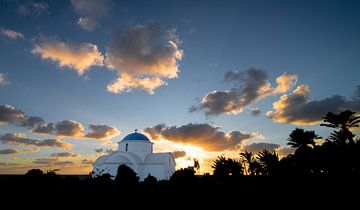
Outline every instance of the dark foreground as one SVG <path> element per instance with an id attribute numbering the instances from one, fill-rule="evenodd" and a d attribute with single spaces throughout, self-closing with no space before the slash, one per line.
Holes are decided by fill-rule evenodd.
<path id="1" fill-rule="evenodd" d="M 322 205 L 330 206 L 333 204 L 338 204 L 342 205 L 343 209 L 357 203 L 360 197 L 360 190 L 359 177 L 293 177 L 289 178 L 255 177 L 244 177 L 228 178 L 224 180 L 215 180 L 212 176 L 206 177 L 196 177 L 191 180 L 184 180 L 178 183 L 170 182 L 148 183 L 141 183 L 133 185 L 122 185 L 112 182 L 97 182 L 91 179 L 87 176 L 59 176 L 47 179 L 38 179 L 21 175 L 0 175 L 0 184 L 2 197 L 1 201 L 12 203 L 14 198 L 21 200 L 20 205 L 29 203 L 38 204 L 45 202 L 51 201 L 53 205 L 64 206 L 74 203 L 86 206 L 99 205 L 103 207 L 116 204 L 127 205 L 131 204 L 136 206 L 162 204 L 163 202 L 169 203 L 173 206 L 183 206 L 187 205 L 204 206 L 220 205 L 224 207 L 254 205 L 258 207 L 268 205 L 274 207 L 285 205 L 290 201 L 290 205 L 288 209 L 296 209 L 301 206 L 305 207 L 311 203 L 315 202 Z M 139 202 L 133 202 L 134 199 Z"/>

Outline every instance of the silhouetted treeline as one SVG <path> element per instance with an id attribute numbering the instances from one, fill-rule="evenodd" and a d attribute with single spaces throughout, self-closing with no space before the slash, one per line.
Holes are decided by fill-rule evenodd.
<path id="1" fill-rule="evenodd" d="M 0 184 L 2 191 L 22 189 L 22 193 L 66 191 L 67 194 L 84 195 L 91 197 L 115 197 L 119 195 L 132 196 L 145 195 L 150 198 L 160 196 L 167 198 L 174 196 L 196 196 L 200 193 L 209 196 L 226 196 L 220 192 L 237 191 L 232 196 L 250 197 L 255 194 L 259 196 L 259 192 L 269 195 L 276 195 L 276 193 L 283 193 L 284 198 L 292 199 L 292 195 L 305 191 L 307 198 L 325 196 L 329 199 L 340 195 L 352 197 L 351 190 L 359 190 L 360 166 L 360 142 L 354 138 L 353 129 L 359 127 L 360 117 L 354 112 L 347 110 L 338 114 L 329 113 L 325 116 L 321 125 L 333 129 L 331 135 L 325 139 L 321 139 L 315 132 L 297 128 L 290 133 L 287 144 L 295 149 L 295 153 L 282 158 L 274 151 L 264 150 L 256 154 L 247 151 L 239 153 L 239 157 L 234 159 L 220 156 L 213 162 L 212 166 L 214 170 L 213 174 L 196 175 L 196 171 L 200 168 L 199 162 L 195 159 L 194 166 L 177 170 L 168 181 L 158 180 L 149 174 L 141 183 L 136 173 L 126 165 L 119 165 L 117 176 L 112 178 L 110 174 L 104 174 L 95 177 L 92 172 L 86 177 L 58 175 L 56 170 L 44 172 L 39 169 L 31 169 L 23 176 L 0 176 Z"/>

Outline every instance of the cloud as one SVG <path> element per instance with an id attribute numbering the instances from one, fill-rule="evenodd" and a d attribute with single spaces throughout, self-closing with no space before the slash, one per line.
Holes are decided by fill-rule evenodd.
<path id="1" fill-rule="evenodd" d="M 71 0 L 71 3 L 76 12 L 80 17 L 78 18 L 77 25 L 78 25 L 85 30 L 91 31 L 98 27 L 100 25 L 99 24 L 98 20 L 102 19 L 104 17 L 108 16 L 109 13 L 111 9 L 112 4 L 112 0 Z"/>
<path id="2" fill-rule="evenodd" d="M 252 143 L 244 146 L 243 150 L 245 151 L 257 153 L 266 149 L 267 150 L 272 151 L 280 147 L 280 145 L 271 143 L 259 142 L 261 143 Z"/>
<path id="3" fill-rule="evenodd" d="M 1 73 L 0 74 L 0 86 L 3 86 L 11 84 L 6 75 L 7 74 Z"/>
<path id="4" fill-rule="evenodd" d="M 93 164 L 93 160 L 89 159 L 84 159 L 80 162 L 82 163 L 80 164 L 89 165 Z"/>
<path id="5" fill-rule="evenodd" d="M 24 35 L 22 33 L 18 32 L 8 29 L 1 27 L 0 28 L 0 35 L 4 36 L 13 40 L 17 40 L 16 39 L 20 38 L 24 39 Z"/>
<path id="6" fill-rule="evenodd" d="M 56 139 L 50 139 L 40 140 L 27 138 L 26 139 L 25 134 L 17 133 L 7 133 L 1 136 L 0 135 L 0 139 L 3 144 L 10 144 L 21 145 L 30 146 L 49 147 L 58 147 L 64 149 L 70 149 L 72 148 L 72 144 Z"/>
<path id="7" fill-rule="evenodd" d="M 55 123 L 46 123 L 42 118 L 34 116 L 29 117 L 26 113 L 19 109 L 14 106 L 5 104 L 6 105 L 0 105 L 0 125 L 3 124 L 10 123 L 20 127 L 24 127 L 28 128 L 31 132 L 36 133 L 52 135 L 56 135 L 57 138 L 61 138 L 66 137 L 77 139 L 91 139 L 108 140 L 120 134 L 120 131 L 116 128 L 111 126 L 105 125 L 101 125 L 89 124 L 90 131 L 86 133 L 83 125 L 79 122 L 72 120 L 65 120 Z"/>
<path id="8" fill-rule="evenodd" d="M 10 148 L 11 149 L 1 149 L 0 151 L 0 155 L 16 154 L 20 153 L 19 152 L 18 150 Z"/>
<path id="9" fill-rule="evenodd" d="M 89 124 L 89 127 L 91 131 L 86 134 L 85 137 L 90 138 L 103 140 L 110 139 L 116 136 L 120 135 L 120 131 L 117 128 L 105 125 L 99 125 Z"/>
<path id="10" fill-rule="evenodd" d="M 77 14 L 81 16 L 94 17 L 99 17 L 106 16 L 111 8 L 112 4 L 112 0 L 71 0 L 71 3 L 75 10 Z"/>
<path id="11" fill-rule="evenodd" d="M 24 151 L 20 151 L 23 153 L 29 153 L 38 152 L 41 150 L 38 148 L 29 148 L 27 149 L 22 150 Z"/>
<path id="12" fill-rule="evenodd" d="M 254 116 L 258 116 L 261 112 L 261 110 L 257 108 L 253 108 L 252 110 L 251 108 L 251 115 Z"/>
<path id="13" fill-rule="evenodd" d="M 48 12 L 49 5 L 45 2 L 40 2 L 28 1 L 26 2 L 18 5 L 17 8 L 17 12 L 21 15 L 25 16 L 36 15 L 40 15 L 46 12 Z"/>
<path id="14" fill-rule="evenodd" d="M 55 157 L 53 158 L 41 158 L 33 160 L 33 163 L 36 164 L 44 165 L 49 166 L 63 166 L 74 165 L 74 162 L 70 161 L 61 161 L 59 158 Z"/>
<path id="15" fill-rule="evenodd" d="M 250 139 L 259 137 L 259 135 L 255 133 L 248 134 L 242 131 L 231 131 L 227 133 L 218 130 L 221 128 L 212 125 L 206 124 L 194 124 L 190 123 L 179 127 L 175 126 L 169 127 L 164 124 L 159 124 L 152 127 L 146 128 L 144 131 L 150 135 L 153 140 L 165 139 L 177 143 L 190 144 L 194 146 L 202 147 L 204 149 L 208 151 L 214 151 L 235 150 L 239 148 L 243 142 Z"/>
<path id="16" fill-rule="evenodd" d="M 172 152 L 172 153 L 175 159 L 183 157 L 187 156 L 186 155 L 186 151 L 176 151 Z"/>
<path id="17" fill-rule="evenodd" d="M 80 123 L 76 121 L 70 120 L 65 120 L 55 124 L 56 136 L 59 137 L 66 137 L 79 138 L 83 136 L 84 136 L 84 126 Z"/>
<path id="18" fill-rule="evenodd" d="M 16 149 L 11 148 L 9 149 L 4 149 L 0 150 L 0 155 L 2 154 L 6 155 L 7 154 L 17 155 L 27 153 L 38 152 L 41 150 L 37 148 L 33 148 L 25 149 L 21 151 L 16 150 Z"/>
<path id="19" fill-rule="evenodd" d="M 0 105 L 0 122 L 1 124 L 8 123 L 21 124 L 21 122 L 24 122 L 28 118 L 25 113 L 15 107 L 11 105 L 3 104 L 5 105 Z"/>
<path id="20" fill-rule="evenodd" d="M 281 146 L 279 147 L 274 150 L 278 153 L 279 157 L 285 157 L 291 154 L 294 154 L 296 149 L 290 146 Z"/>
<path id="21" fill-rule="evenodd" d="M 60 152 L 58 153 L 53 153 L 49 156 L 52 157 L 60 157 L 58 158 L 63 157 L 77 157 L 81 156 L 77 153 L 65 152 Z"/>
<path id="22" fill-rule="evenodd" d="M 10 123 L 16 125 L 20 127 L 26 127 L 31 130 L 37 130 L 39 127 L 44 126 L 44 121 L 42 118 L 34 116 L 29 116 L 21 110 L 16 108 L 16 107 L 11 105 L 3 104 L 4 105 L 0 105 L 0 125 L 3 124 Z"/>
<path id="23" fill-rule="evenodd" d="M 110 92 L 115 93 L 119 93 L 123 91 L 129 92 L 133 90 L 134 89 L 143 89 L 150 93 L 150 94 L 154 94 L 154 90 L 164 85 L 165 83 L 166 82 L 159 78 L 135 78 L 127 74 L 123 73 L 114 81 L 107 86 L 107 90 Z"/>
<path id="24" fill-rule="evenodd" d="M 143 25 L 137 25 L 131 28 L 127 31 L 117 32 L 114 39 L 109 46 L 107 50 L 107 66 L 112 70 L 116 70 L 118 73 L 118 78 L 108 86 L 108 91 L 115 93 L 120 93 L 124 91 L 130 91 L 134 89 L 143 89 L 151 93 L 157 88 L 166 84 L 165 79 L 177 78 L 179 70 L 178 67 L 179 66 L 178 61 L 182 59 L 183 51 L 177 47 L 181 43 L 175 29 L 168 29 L 158 26 L 153 23 L 148 23 Z"/>
<path id="25" fill-rule="evenodd" d="M 35 133 L 46 134 L 52 134 L 55 129 L 55 127 L 54 123 L 52 123 L 44 124 L 46 123 L 42 124 L 32 129 L 31 131 Z"/>
<path id="26" fill-rule="evenodd" d="M 191 112 L 203 110 L 206 115 L 233 114 L 237 114 L 243 112 L 243 108 L 268 96 L 279 94 L 287 91 L 297 82 L 297 75 L 285 72 L 285 73 L 276 78 L 277 87 L 272 87 L 268 79 L 268 75 L 265 71 L 260 69 L 251 68 L 244 71 L 229 71 L 225 74 L 224 79 L 225 82 L 235 82 L 235 87 L 229 90 L 223 91 L 213 91 L 206 94 L 199 105 L 191 107 L 189 111 Z"/>
<path id="27" fill-rule="evenodd" d="M 99 23 L 96 21 L 88 17 L 83 18 L 81 17 L 77 20 L 76 24 L 82 28 L 83 29 L 88 31 L 92 31 L 99 26 Z"/>
<path id="28" fill-rule="evenodd" d="M 114 150 L 112 149 L 105 149 L 101 148 L 97 148 L 93 150 L 97 153 L 105 153 L 110 154 L 114 152 Z"/>
<path id="29" fill-rule="evenodd" d="M 95 66 L 103 66 L 104 57 L 96 45 L 89 43 L 81 43 L 79 44 L 62 42 L 57 40 L 54 38 L 42 38 L 39 43 L 35 44 L 31 52 L 34 54 L 40 55 L 42 59 L 48 59 L 58 63 L 60 67 L 67 67 L 75 70 L 79 75 L 83 75 L 90 67 Z"/>
<path id="30" fill-rule="evenodd" d="M 360 98 L 356 98 L 356 93 L 353 98 L 349 100 L 342 96 L 338 95 L 334 95 L 330 97 L 322 99 L 314 100 L 310 100 L 309 94 L 310 92 L 308 85 L 300 85 L 291 93 L 282 95 L 279 100 L 273 103 L 273 109 L 276 111 L 269 111 L 266 115 L 275 122 L 291 124 L 300 125 L 306 125 L 317 124 L 322 121 L 322 117 L 323 117 L 329 112 L 338 113 L 346 109 L 350 109 L 359 113 L 360 109 Z"/>

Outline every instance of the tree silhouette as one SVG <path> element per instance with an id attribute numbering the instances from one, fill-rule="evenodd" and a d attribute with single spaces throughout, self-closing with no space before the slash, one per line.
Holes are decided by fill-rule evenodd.
<path id="1" fill-rule="evenodd" d="M 259 175 L 261 170 L 261 165 L 256 160 L 252 152 L 245 151 L 245 152 L 240 153 L 240 158 L 241 158 L 243 163 L 244 173 L 246 175 Z"/>
<path id="2" fill-rule="evenodd" d="M 187 184 L 192 183 L 194 182 L 196 177 L 195 176 L 195 171 L 194 167 L 186 167 L 188 168 L 183 168 L 176 170 L 172 176 L 171 176 L 170 180 L 172 183 L 179 184 Z"/>
<path id="3" fill-rule="evenodd" d="M 315 133 L 314 131 L 306 131 L 303 129 L 297 128 L 291 132 L 289 136 L 288 142 L 287 144 L 295 148 L 302 148 L 309 147 L 310 145 L 314 148 L 315 147 L 315 143 L 314 139 L 318 137 Z"/>
<path id="4" fill-rule="evenodd" d="M 42 170 L 38 169 L 32 169 L 28 171 L 25 175 L 29 177 L 40 177 L 44 175 L 44 172 Z"/>
<path id="5" fill-rule="evenodd" d="M 157 178 L 153 176 L 149 173 L 147 177 L 145 178 L 143 182 L 144 184 L 153 185 L 158 183 L 157 179 L 155 179 Z"/>
<path id="6" fill-rule="evenodd" d="M 236 176 L 243 175 L 243 167 L 241 163 L 233 159 L 229 158 L 225 158 L 225 156 L 219 156 L 214 162 L 212 166 L 213 169 L 214 167 L 214 176 L 221 177 L 230 176 L 228 175 Z"/>
<path id="7" fill-rule="evenodd" d="M 139 178 L 136 173 L 131 168 L 126 165 L 123 164 L 118 167 L 117 174 L 115 178 L 115 182 L 121 185 L 128 185 L 126 186 L 138 184 L 139 180 Z"/>
<path id="8" fill-rule="evenodd" d="M 276 174 L 279 164 L 279 158 L 276 152 L 274 151 L 271 152 L 265 149 L 266 150 L 260 151 L 257 157 L 262 168 L 261 174 L 264 175 L 272 176 Z"/>
<path id="9" fill-rule="evenodd" d="M 334 141 L 335 143 L 342 144 L 348 144 L 346 143 L 354 144 L 354 140 L 353 138 L 354 136 L 350 130 L 352 128 L 359 127 L 360 120 L 360 116 L 355 114 L 357 113 L 349 110 L 345 110 L 347 111 L 344 111 L 339 114 L 334 114 L 331 112 L 327 113 L 327 115 L 323 118 L 324 122 L 319 125 L 334 128 L 339 130 L 338 132 L 334 134 L 334 135 L 330 140 Z"/>

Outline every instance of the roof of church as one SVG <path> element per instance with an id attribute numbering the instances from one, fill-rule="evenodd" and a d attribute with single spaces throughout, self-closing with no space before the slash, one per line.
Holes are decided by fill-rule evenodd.
<path id="1" fill-rule="evenodd" d="M 130 134 L 129 134 L 122 139 L 122 141 L 127 140 L 137 140 L 150 141 L 148 137 L 141 133 L 138 133 L 136 129 L 135 132 Z"/>

